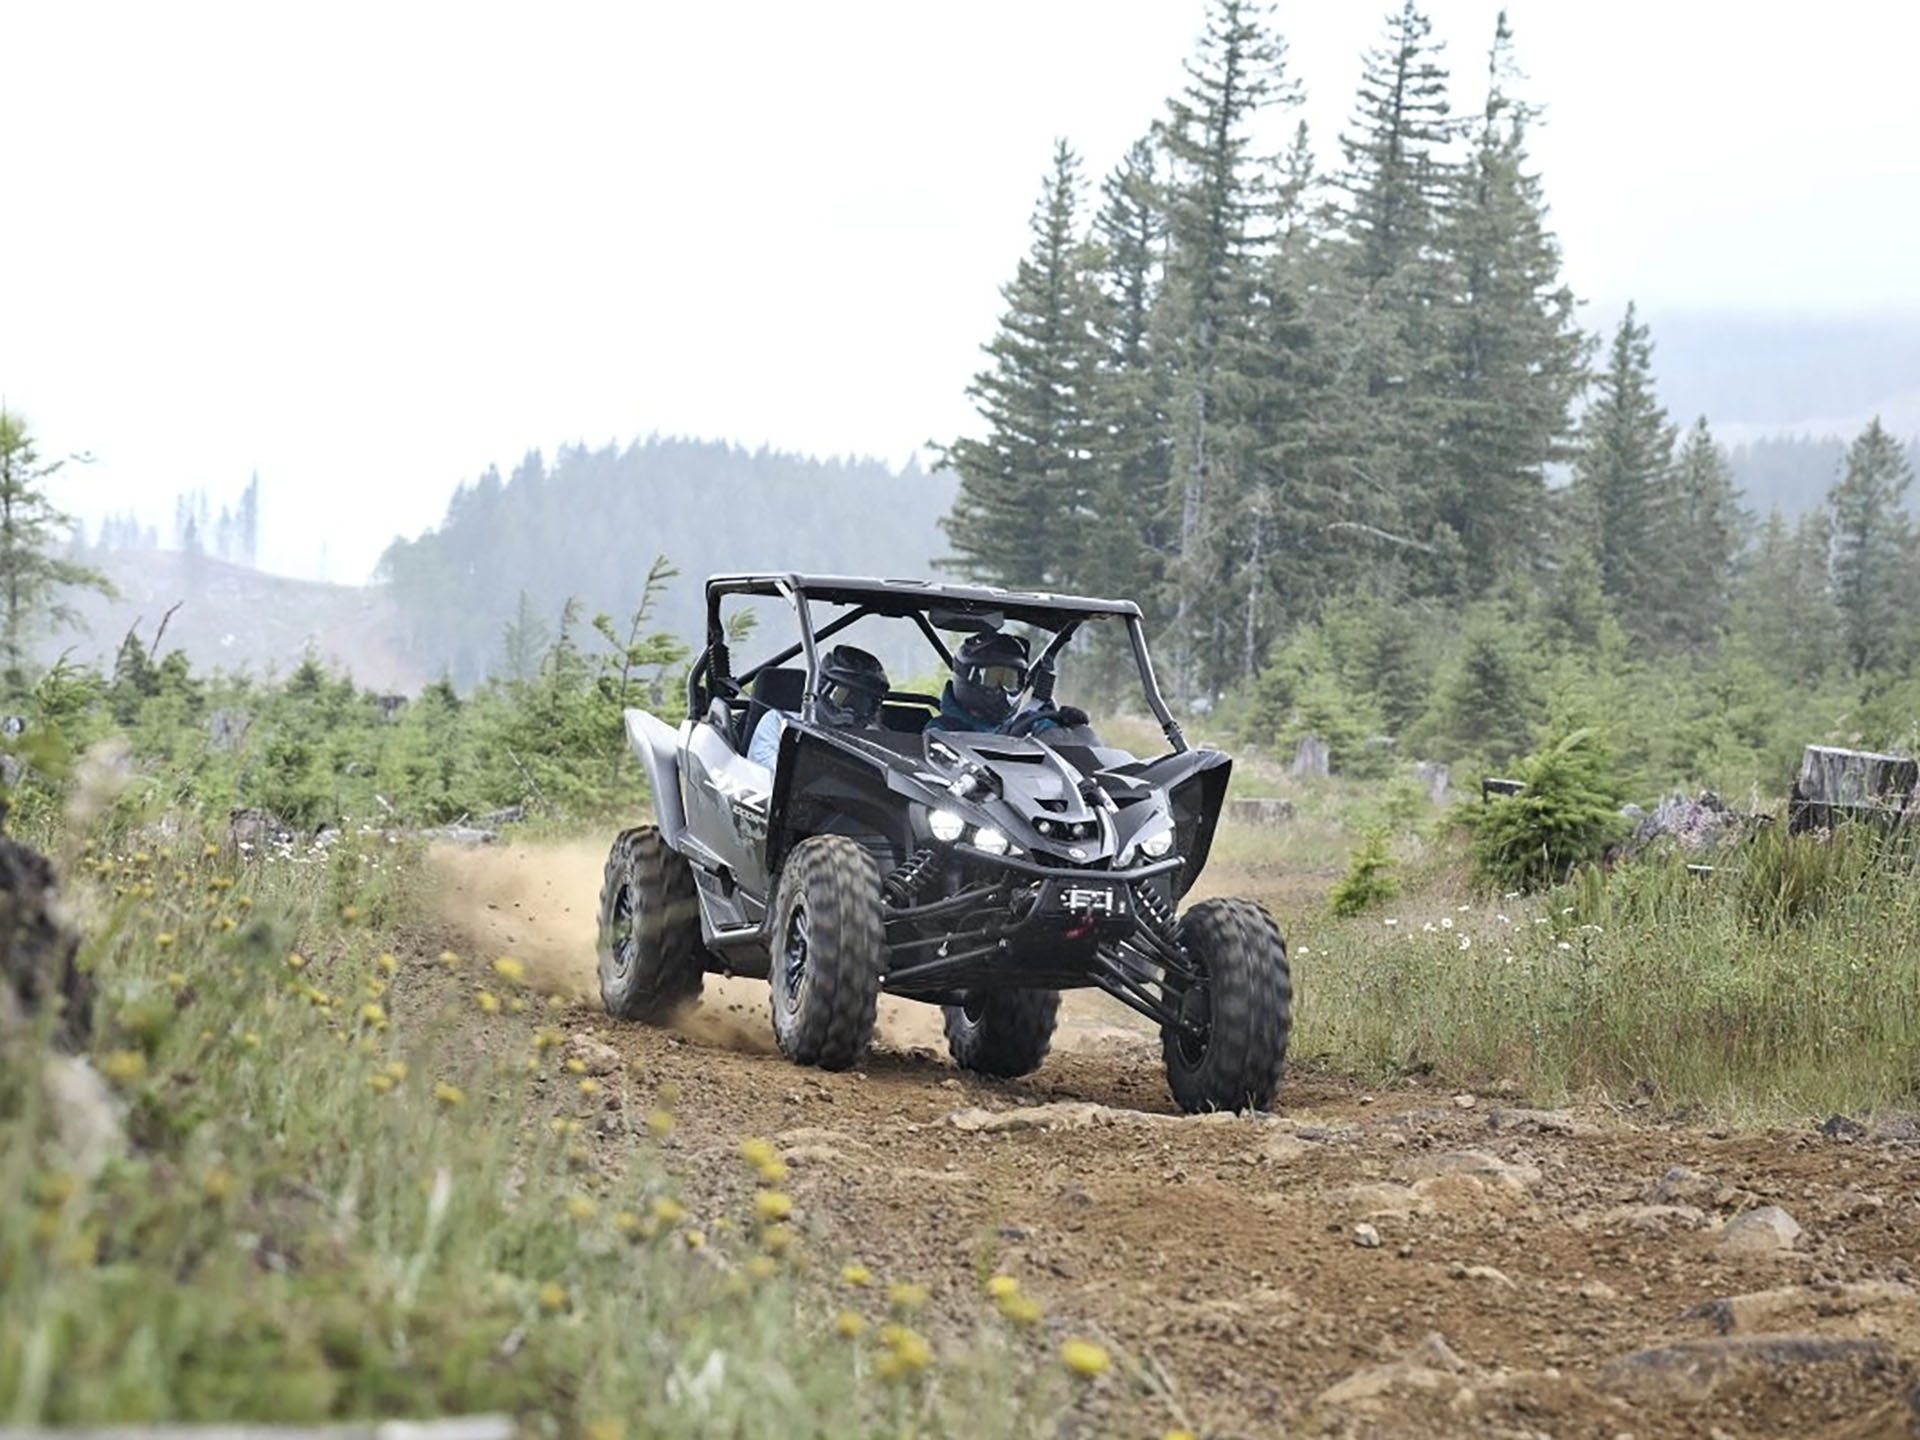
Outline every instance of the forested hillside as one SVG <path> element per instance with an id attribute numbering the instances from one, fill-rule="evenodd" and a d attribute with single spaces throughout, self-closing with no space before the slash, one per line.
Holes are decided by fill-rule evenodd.
<path id="1" fill-rule="evenodd" d="M 1422 10 L 1408 0 L 1367 55 L 1335 168 L 1321 174 L 1303 125 L 1282 155 L 1266 143 L 1300 98 L 1272 6 L 1216 0 L 1183 88 L 1095 189 L 1070 142 L 1060 141 L 975 386 L 981 425 L 948 448 L 961 485 L 946 527 L 966 572 L 999 583 L 1138 595 L 1164 650 L 1163 677 L 1190 703 L 1235 709 L 1247 739 L 1280 743 L 1308 731 L 1332 738 L 1335 768 L 1377 768 L 1395 751 L 1504 763 L 1544 733 L 1600 722 L 1639 781 L 1772 778 L 1797 738 L 1830 731 L 1910 740 L 1920 639 L 1920 551 L 1907 507 L 1912 467 L 1899 433 L 1865 417 L 1841 445 L 1756 444 L 1741 455 L 1755 494 L 1742 496 L 1730 457 L 1704 421 L 1661 404 L 1658 339 L 1632 305 L 1603 335 L 1584 332 L 1528 146 L 1537 122 L 1503 15 L 1470 84 L 1458 84 Z M 1803 415 L 1858 401 L 1861 372 L 1807 395 Z"/>
<path id="2" fill-rule="evenodd" d="M 445 666 L 463 687 L 488 674 L 510 673 L 509 655 L 537 656 L 566 602 L 624 617 L 636 607 L 652 559 L 664 554 L 683 575 L 664 592 L 653 626 L 692 639 L 702 627 L 698 578 L 715 571 L 761 569 L 923 575 L 946 547 L 935 520 L 951 501 L 953 480 L 910 465 L 898 473 L 873 460 L 816 460 L 710 442 L 655 437 L 624 447 L 562 449 L 551 463 L 533 452 L 504 480 L 493 470 L 457 491 L 440 526 L 415 540 L 395 542 L 383 559 L 382 573 L 401 618 L 400 650 L 436 672 Z"/>

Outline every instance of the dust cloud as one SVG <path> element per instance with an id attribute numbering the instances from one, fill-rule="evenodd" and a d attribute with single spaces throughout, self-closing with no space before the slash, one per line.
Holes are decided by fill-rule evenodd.
<path id="1" fill-rule="evenodd" d="M 597 934 L 599 893 L 607 851 L 603 840 L 581 840 L 473 848 L 439 845 L 429 860 L 439 881 L 434 898 L 436 918 L 459 935 L 468 952 L 486 956 L 511 955 L 522 961 L 535 988 L 598 1007 Z M 699 1001 L 674 1018 L 673 1029 L 697 1043 L 748 1053 L 773 1053 L 776 1049 L 768 1016 L 768 987 L 763 980 L 708 975 Z M 875 1045 L 892 1051 L 945 1051 L 942 1011 L 930 1005 L 883 996 L 879 1004 Z"/>

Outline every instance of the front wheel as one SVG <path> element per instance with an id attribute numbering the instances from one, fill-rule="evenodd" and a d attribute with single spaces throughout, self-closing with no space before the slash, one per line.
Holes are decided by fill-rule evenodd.
<path id="1" fill-rule="evenodd" d="M 616 840 L 607 862 L 600 899 L 599 981 L 605 1007 L 613 1017 L 664 1025 L 675 1011 L 700 995 L 706 964 L 694 881 L 688 861 L 668 846 L 655 826 L 627 830 Z"/>
<path id="2" fill-rule="evenodd" d="M 962 1004 L 944 1006 L 945 1030 L 951 1055 L 960 1068 L 990 1076 L 1011 1079 L 1037 1070 L 1049 1050 L 1060 1000 L 1058 991 L 1029 989 L 985 990 L 967 996 Z"/>
<path id="3" fill-rule="evenodd" d="M 856 843 L 839 836 L 817 836 L 795 847 L 784 865 L 775 899 L 770 964 L 772 1023 L 780 1050 L 794 1062 L 834 1070 L 850 1067 L 867 1048 L 874 1030 L 884 936 L 881 879 L 872 858 Z"/>
<path id="4" fill-rule="evenodd" d="M 1292 990 L 1285 943 L 1265 909 L 1249 900 L 1213 899 L 1194 905 L 1182 918 L 1175 935 L 1200 979 L 1182 994 L 1168 996 L 1179 1006 L 1184 1024 L 1162 1027 L 1163 1052 L 1170 1088 L 1178 1104 L 1186 1111 L 1266 1109 L 1279 1085 L 1291 1029 Z"/>

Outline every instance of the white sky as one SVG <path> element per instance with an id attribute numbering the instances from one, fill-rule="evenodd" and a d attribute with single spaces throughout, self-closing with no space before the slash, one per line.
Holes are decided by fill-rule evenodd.
<path id="1" fill-rule="evenodd" d="M 60 499 L 84 515 L 133 505 L 170 534 L 172 495 L 204 484 L 217 507 L 261 472 L 265 564 L 290 573 L 362 579 L 389 538 L 436 522 L 455 484 L 531 449 L 673 433 L 901 461 L 920 443 L 970 426 L 964 387 L 980 363 L 1056 135 L 1075 143 L 1096 181 L 1160 112 L 1201 23 L 1202 0 L 742 0 L 729 4 L 109 4 L 0 0 L 0 397 L 32 423 L 45 453 L 92 452 L 60 480 Z M 1843 0 L 1769 8 L 1752 0 L 1509 0 L 1527 94 L 1549 108 L 1534 144 L 1576 291 L 1605 308 L 1632 294 L 1648 307 L 1832 310 L 1920 305 L 1920 161 L 1911 66 L 1920 48 L 1920 3 Z M 1311 123 L 1327 158 L 1389 1 L 1280 6 Z M 1431 0 L 1464 110 L 1477 107 L 1493 0 Z"/>

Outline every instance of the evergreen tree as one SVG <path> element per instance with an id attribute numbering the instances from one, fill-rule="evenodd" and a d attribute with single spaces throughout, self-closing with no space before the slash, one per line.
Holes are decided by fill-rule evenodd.
<path id="1" fill-rule="evenodd" d="M 1669 559 L 1670 478 L 1675 432 L 1653 391 L 1650 334 L 1630 304 L 1617 330 L 1604 371 L 1596 378 L 1597 393 L 1581 424 L 1581 444 L 1568 497 L 1573 512 L 1574 542 L 1588 544 L 1600 566 L 1603 590 L 1630 635 L 1640 642 L 1657 641 L 1662 632 L 1663 605 L 1671 592 L 1665 581 Z"/>
<path id="2" fill-rule="evenodd" d="M 259 516 L 259 481 L 257 471 L 251 474 L 248 485 L 243 492 L 238 506 L 237 521 L 239 561 L 250 567 L 258 565 Z"/>
<path id="3" fill-rule="evenodd" d="M 1791 527 L 1776 506 L 1762 527 L 1734 588 L 1734 628 L 1749 650 L 1783 680 L 1802 687 L 1818 684 L 1826 673 L 1840 640 L 1840 620 L 1829 590 L 1831 527 L 1826 511 L 1813 511 Z"/>
<path id="4" fill-rule="evenodd" d="M 1440 241 L 1452 271 L 1453 299 L 1446 323 L 1444 471 L 1434 523 L 1458 536 L 1471 566 L 1461 580 L 1470 592 L 1482 591 L 1507 570 L 1529 562 L 1544 550 L 1547 464 L 1566 457 L 1571 404 L 1584 384 L 1589 341 L 1575 324 L 1573 292 L 1561 281 L 1559 245 L 1547 227 L 1540 178 L 1528 168 L 1525 140 L 1534 112 L 1507 92 L 1516 73 L 1511 56 L 1512 38 L 1502 11 L 1489 57 L 1487 97 L 1474 149 L 1445 212 Z"/>
<path id="5" fill-rule="evenodd" d="M 23 681 L 31 642 L 37 634 L 73 623 L 75 615 L 62 599 L 63 591 L 81 587 L 111 596 L 112 588 L 103 575 L 62 555 L 59 550 L 71 521 L 48 498 L 46 484 L 64 462 L 42 462 L 25 419 L 0 407 L 0 672 L 11 689 Z"/>
<path id="6" fill-rule="evenodd" d="M 988 427 L 985 439 L 956 439 L 943 453 L 961 481 L 952 513 L 942 523 L 956 553 L 949 565 L 974 578 L 1027 588 L 1068 588 L 1079 566 L 1078 536 L 1098 494 L 1090 458 L 1089 396 L 1095 359 L 1092 319 L 1095 299 L 1076 219 L 1081 187 L 1078 157 L 1062 140 L 1031 222 L 1032 248 L 1002 292 L 1008 306 L 998 333 L 985 348 L 993 363 L 968 389 Z"/>
<path id="7" fill-rule="evenodd" d="M 1714 441 L 1704 416 L 1687 433 L 1673 471 L 1673 515 L 1668 541 L 1672 554 L 1666 603 L 1666 638 L 1671 643 L 1697 652 L 1713 644 L 1725 626 L 1731 608 L 1734 561 L 1743 541 L 1744 519 L 1729 462 Z"/>
<path id="8" fill-rule="evenodd" d="M 1841 619 L 1845 651 L 1856 675 L 1889 664 L 1903 647 L 1916 599 L 1913 533 L 1903 505 L 1913 474 L 1901 449 L 1876 417 L 1848 449 L 1844 471 L 1827 493 L 1831 519 L 1831 594 Z"/>
<path id="9" fill-rule="evenodd" d="M 1173 689 L 1181 696 L 1218 686 L 1245 666 L 1244 626 L 1233 624 L 1240 600 L 1232 541 L 1245 512 L 1245 486 L 1254 439 L 1247 417 L 1258 412 L 1260 397 L 1243 381 L 1255 342 L 1249 330 L 1255 266 L 1268 239 L 1255 230 L 1264 200 L 1261 169 L 1249 152 L 1254 121 L 1265 108 L 1298 100 L 1285 70 L 1285 43 L 1269 26 L 1270 6 L 1246 0 L 1212 0 L 1196 57 L 1187 64 L 1188 80 L 1158 131 L 1173 172 L 1166 191 L 1168 238 L 1165 288 L 1155 315 L 1156 342 L 1168 365 L 1172 447 L 1169 508 L 1172 524 L 1170 578 Z"/>

